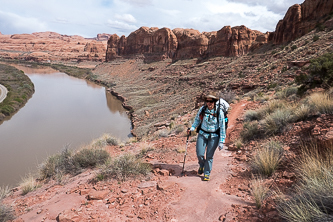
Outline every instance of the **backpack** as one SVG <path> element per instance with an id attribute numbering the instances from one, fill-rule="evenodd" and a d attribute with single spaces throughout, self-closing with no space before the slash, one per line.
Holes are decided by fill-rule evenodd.
<path id="1" fill-rule="evenodd" d="M 216 104 L 218 105 L 217 110 L 217 115 L 216 113 L 218 124 L 219 124 L 219 118 L 220 111 L 223 111 L 225 119 L 225 130 L 227 130 L 228 124 L 228 117 L 227 117 L 229 105 L 226 101 L 221 98 L 220 98 Z M 199 115 L 201 120 L 203 120 L 203 117 L 206 111 L 207 107 L 207 105 L 205 105 L 202 109 L 200 114 Z M 198 134 L 199 130 L 203 130 L 201 128 L 202 121 L 199 126 L 198 126 L 196 131 Z M 219 130 L 218 128 L 218 132 L 215 132 L 219 134 Z"/>

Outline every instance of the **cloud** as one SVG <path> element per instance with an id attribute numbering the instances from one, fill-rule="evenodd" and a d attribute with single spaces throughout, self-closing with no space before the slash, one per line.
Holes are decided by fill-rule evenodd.
<path id="1" fill-rule="evenodd" d="M 134 25 L 131 25 L 120 21 L 114 20 L 109 19 L 108 21 L 107 19 L 106 25 L 119 31 L 121 31 L 121 34 L 126 33 L 129 31 L 133 31 L 139 28 Z"/>
<path id="2" fill-rule="evenodd" d="M 114 17 L 115 19 L 120 20 L 126 23 L 135 23 L 137 22 L 135 18 L 130 14 L 121 14 L 123 15 L 116 14 Z"/>
<path id="3" fill-rule="evenodd" d="M 5 34 L 25 33 L 29 33 L 41 31 L 45 31 L 47 28 L 47 24 L 41 21 L 37 18 L 29 17 L 25 17 L 17 15 L 17 14 L 0 11 L 0 30 Z"/>
<path id="4" fill-rule="evenodd" d="M 246 0 L 227 0 L 230 2 L 241 3 L 250 6 L 258 6 L 258 5 L 266 7 L 268 11 L 271 11 L 278 14 L 282 14 L 286 13 L 287 9 L 291 6 L 295 4 L 300 4 L 304 2 L 304 0 L 274 0 L 270 1 L 264 0 L 250 0 L 252 1 Z"/>
<path id="5" fill-rule="evenodd" d="M 142 7 L 147 6 L 152 4 L 151 0 L 122 0 L 132 5 L 138 6 Z"/>

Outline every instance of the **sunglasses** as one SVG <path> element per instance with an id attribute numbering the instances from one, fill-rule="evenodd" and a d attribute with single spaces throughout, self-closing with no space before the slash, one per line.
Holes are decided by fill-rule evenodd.
<path id="1" fill-rule="evenodd" d="M 207 103 L 213 103 L 215 101 L 213 100 L 206 100 Z"/>

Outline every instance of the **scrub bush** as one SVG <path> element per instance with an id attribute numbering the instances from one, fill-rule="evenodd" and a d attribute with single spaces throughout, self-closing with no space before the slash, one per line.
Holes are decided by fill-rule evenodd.
<path id="1" fill-rule="evenodd" d="M 130 154 L 126 154 L 122 155 L 112 160 L 111 158 L 108 160 L 102 168 L 100 175 L 104 178 L 114 177 L 118 180 L 124 181 L 128 179 L 129 178 L 135 178 L 136 176 L 143 175 L 147 175 L 151 170 L 151 165 L 147 163 L 144 162 L 140 159 L 134 155 Z"/>
<path id="2" fill-rule="evenodd" d="M 260 137 L 261 135 L 261 133 L 259 129 L 259 123 L 256 121 L 251 121 L 253 122 L 248 122 L 244 123 L 243 128 L 243 129 L 240 134 L 241 137 L 243 141 L 249 141 Z"/>
<path id="3" fill-rule="evenodd" d="M 257 174 L 265 176 L 271 176 L 278 167 L 281 160 L 282 160 L 283 154 L 283 149 L 281 144 L 277 142 L 273 141 L 269 141 L 271 142 L 266 143 L 263 147 L 257 150 L 250 163 L 252 169 L 255 174 Z"/>
<path id="4" fill-rule="evenodd" d="M 264 183 L 263 179 L 259 177 L 254 179 L 251 182 L 251 193 L 255 200 L 256 206 L 259 210 L 261 207 L 263 202 L 266 198 L 269 191 L 269 189 Z"/>
<path id="5" fill-rule="evenodd" d="M 280 197 L 277 202 L 277 209 L 281 216 L 288 221 L 333 221 L 333 169 L 332 165 L 333 161 L 333 143 L 327 144 L 319 146 L 317 143 L 314 142 L 301 146 L 302 153 L 300 159 L 297 163 L 295 168 L 300 177 L 300 182 L 297 186 L 293 195 L 289 198 Z"/>

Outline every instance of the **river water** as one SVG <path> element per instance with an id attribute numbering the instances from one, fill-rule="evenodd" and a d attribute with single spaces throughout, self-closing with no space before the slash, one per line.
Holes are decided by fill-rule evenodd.
<path id="1" fill-rule="evenodd" d="M 30 173 L 36 172 L 37 165 L 44 161 L 48 156 L 59 152 L 67 145 L 72 149 L 77 149 L 106 133 L 110 134 L 123 141 L 130 137 L 131 123 L 120 101 L 110 94 L 105 88 L 88 81 L 75 78 L 51 69 L 34 69 L 23 67 L 17 67 L 25 72 L 34 84 L 35 88 L 35 92 L 32 97 L 23 108 L 22 108 L 11 118 L 3 122 L 0 126 L 0 186 L 6 185 L 15 186 L 19 183 L 24 176 Z"/>

